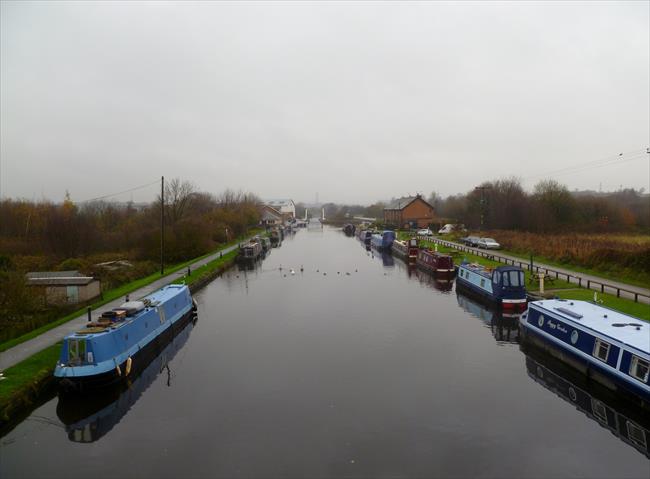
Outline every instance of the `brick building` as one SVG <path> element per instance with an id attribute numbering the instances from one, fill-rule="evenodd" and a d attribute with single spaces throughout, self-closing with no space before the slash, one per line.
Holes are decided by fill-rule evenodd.
<path id="1" fill-rule="evenodd" d="M 423 199 L 421 195 L 405 197 L 395 200 L 384 208 L 384 224 L 399 228 L 426 228 L 434 221 L 435 215 L 434 209 L 428 202 Z"/>

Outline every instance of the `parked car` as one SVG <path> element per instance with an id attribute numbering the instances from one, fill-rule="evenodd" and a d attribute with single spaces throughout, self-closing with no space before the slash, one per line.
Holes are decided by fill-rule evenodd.
<path id="1" fill-rule="evenodd" d="M 469 246 L 476 247 L 480 238 L 475 236 L 466 236 L 468 237 L 461 238 L 460 241 L 465 244 Z"/>
<path id="2" fill-rule="evenodd" d="M 433 235 L 432 231 L 428 228 L 424 229 L 421 229 L 417 231 L 417 235 L 420 236 L 431 236 Z"/>
<path id="3" fill-rule="evenodd" d="M 491 238 L 484 237 L 479 239 L 478 244 L 477 243 L 478 248 L 489 249 L 498 249 L 500 248 L 500 244 L 493 239 Z"/>

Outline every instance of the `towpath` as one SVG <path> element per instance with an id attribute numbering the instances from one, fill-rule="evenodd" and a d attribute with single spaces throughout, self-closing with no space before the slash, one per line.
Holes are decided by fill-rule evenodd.
<path id="1" fill-rule="evenodd" d="M 569 282 L 592 290 L 616 295 L 618 290 L 620 297 L 633 300 L 636 298 L 640 303 L 650 304 L 650 289 L 628 284 L 597 276 L 585 273 L 573 271 L 562 267 L 548 265 L 534 260 L 534 266 L 542 271 L 549 270 L 549 275 L 555 277 L 557 271 L 560 279 L 567 280 L 567 274 Z M 438 238 L 432 238 L 420 237 L 424 239 L 437 243 L 453 247 L 462 251 L 468 251 L 480 255 L 492 255 L 507 259 L 517 265 L 522 262 L 524 267 L 529 264 L 529 261 L 523 258 L 507 254 L 497 250 L 486 250 L 467 246 Z"/>
<path id="2" fill-rule="evenodd" d="M 64 336 L 85 327 L 88 320 L 86 312 L 73 319 L 36 337 L 15 346 L 5 351 L 0 354 L 0 371 L 8 368 L 61 340 Z M 148 285 L 129 293 L 130 298 L 136 299 L 147 295 L 185 275 L 187 268 L 164 276 Z M 232 245 L 193 263 L 189 266 L 192 270 L 202 266 L 236 249 L 239 245 Z M 126 300 L 123 296 L 101 306 L 91 313 L 93 320 L 97 319 L 103 311 L 118 307 Z"/>

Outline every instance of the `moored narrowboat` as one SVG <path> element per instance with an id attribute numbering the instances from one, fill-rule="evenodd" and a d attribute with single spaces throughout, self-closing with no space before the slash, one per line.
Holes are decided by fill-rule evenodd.
<path id="1" fill-rule="evenodd" d="M 360 230 L 357 236 L 359 240 L 366 244 L 366 245 L 370 245 L 371 243 L 371 239 L 374 231 L 365 229 L 364 230 Z"/>
<path id="2" fill-rule="evenodd" d="M 527 312 L 521 317 L 520 322 L 527 336 L 535 343 L 607 387 L 628 393 L 640 399 L 650 406 L 650 324 L 644 321 L 590 302 L 574 300 L 551 299 L 531 302 Z"/>
<path id="3" fill-rule="evenodd" d="M 269 251 L 272 247 L 270 238 L 266 237 L 261 237 L 260 240 L 263 252 L 265 252 Z"/>
<path id="4" fill-rule="evenodd" d="M 237 260 L 241 262 L 248 261 L 255 261 L 259 259 L 263 251 L 261 242 L 254 240 L 248 242 L 241 245 L 238 253 Z"/>
<path id="5" fill-rule="evenodd" d="M 143 363 L 152 350 L 169 341 L 176 331 L 185 326 L 194 315 L 195 308 L 189 289 L 186 285 L 172 285 L 166 286 L 138 301 L 129 301 L 110 311 L 104 312 L 98 320 L 88 323 L 87 327 L 65 337 L 59 360 L 55 368 L 54 374 L 63 390 L 87 391 L 112 384 L 128 376 L 137 368 L 144 367 Z"/>
<path id="6" fill-rule="evenodd" d="M 343 228 L 344 233 L 348 236 L 350 237 L 355 235 L 355 225 L 351 224 L 346 224 Z"/>
<path id="7" fill-rule="evenodd" d="M 406 241 L 396 240 L 394 241 L 392 246 L 391 251 L 394 255 L 399 257 L 410 262 L 415 262 L 419 251 L 419 242 L 417 238 L 412 238 Z"/>
<path id="8" fill-rule="evenodd" d="M 416 261 L 417 266 L 421 269 L 428 272 L 436 274 L 453 275 L 455 270 L 453 259 L 450 255 L 427 249 L 419 249 Z"/>
<path id="9" fill-rule="evenodd" d="M 391 248 L 396 236 L 394 231 L 390 230 L 385 230 L 381 233 L 376 233 L 371 236 L 371 245 L 380 251 L 389 252 Z"/>
<path id="10" fill-rule="evenodd" d="M 275 247 L 279 246 L 281 243 L 282 239 L 279 228 L 273 228 L 269 233 L 269 238 L 272 246 Z"/>
<path id="11" fill-rule="evenodd" d="M 463 262 L 458 268 L 456 279 L 457 286 L 481 299 L 497 304 L 507 310 L 522 311 L 526 309 L 527 302 L 524 273 L 521 268 L 513 266 L 499 266 L 493 269 L 474 263 Z"/>

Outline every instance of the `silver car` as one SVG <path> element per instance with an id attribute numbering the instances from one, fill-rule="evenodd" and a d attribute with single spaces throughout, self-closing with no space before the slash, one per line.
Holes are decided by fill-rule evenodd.
<path id="1" fill-rule="evenodd" d="M 479 239 L 477 244 L 478 248 L 489 249 L 498 249 L 500 248 L 500 244 L 493 239 L 491 238 L 484 237 Z"/>

